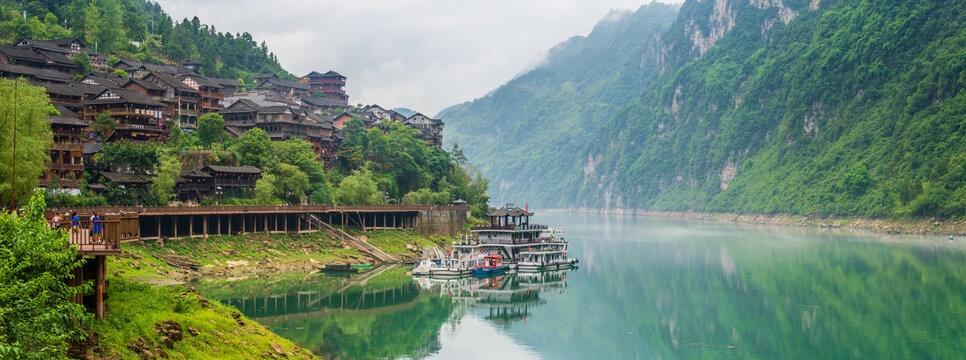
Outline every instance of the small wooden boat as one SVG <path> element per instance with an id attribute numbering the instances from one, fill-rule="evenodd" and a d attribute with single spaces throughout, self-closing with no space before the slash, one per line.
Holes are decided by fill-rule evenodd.
<path id="1" fill-rule="evenodd" d="M 351 264 L 345 263 L 347 264 L 326 264 L 319 270 L 327 272 L 357 272 L 358 270 L 357 268 L 353 268 Z"/>
<path id="2" fill-rule="evenodd" d="M 371 268 L 371 264 L 350 264 L 350 267 L 354 269 L 369 269 Z"/>

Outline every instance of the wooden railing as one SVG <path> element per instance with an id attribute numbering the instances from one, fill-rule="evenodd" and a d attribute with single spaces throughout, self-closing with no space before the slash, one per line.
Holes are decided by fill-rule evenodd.
<path id="1" fill-rule="evenodd" d="M 77 248 L 80 255 L 94 253 L 110 253 L 119 251 L 120 235 L 120 220 L 116 218 L 112 218 L 100 220 L 90 220 L 88 216 L 81 220 L 65 220 L 54 222 L 50 221 L 50 227 L 61 229 L 69 234 L 69 244 Z"/>
<path id="2" fill-rule="evenodd" d="M 272 205 L 266 206 L 261 205 L 257 206 L 196 206 L 174 207 L 97 207 L 47 208 L 47 214 L 62 213 L 73 210 L 84 213 L 95 212 L 109 214 L 125 213 L 132 214 L 160 215 L 199 214 L 257 213 L 297 213 L 350 212 L 399 212 L 422 211 L 469 211 L 470 207 L 466 206 L 444 205 Z"/>

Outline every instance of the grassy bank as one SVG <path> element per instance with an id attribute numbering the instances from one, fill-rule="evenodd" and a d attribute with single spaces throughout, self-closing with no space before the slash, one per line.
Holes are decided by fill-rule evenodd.
<path id="1" fill-rule="evenodd" d="M 299 346 L 273 333 L 263 326 L 249 320 L 232 307 L 226 306 L 216 301 L 209 301 L 189 288 L 180 286 L 158 287 L 115 277 L 111 279 L 107 304 L 109 311 L 105 318 L 94 322 L 91 329 L 100 340 L 91 351 L 96 356 L 126 359 L 162 358 L 181 359 L 200 359 L 204 358 L 243 359 L 275 358 L 306 359 L 315 358 L 312 354 Z"/>
<path id="2" fill-rule="evenodd" d="M 229 276 L 233 274 L 251 272 L 287 272 L 309 270 L 327 263 L 373 263 L 371 259 L 365 254 L 343 245 L 324 233 L 307 233 L 303 234 L 252 234 L 236 236 L 215 236 L 207 238 L 180 239 L 163 242 L 148 241 L 122 244 L 125 255 L 111 261 L 108 266 L 112 272 L 123 277 L 154 284 L 161 284 L 173 281 L 180 282 L 199 275 L 212 276 Z M 420 249 L 429 246 L 444 246 L 454 239 L 444 237 L 426 236 L 415 232 L 395 230 L 384 230 L 365 232 L 346 228 L 351 235 L 360 237 L 398 259 L 411 259 L 420 256 Z M 171 265 L 163 259 L 173 257 L 197 263 L 197 271 Z"/>
<path id="3" fill-rule="evenodd" d="M 196 277 L 223 278 L 260 273 L 282 274 L 308 270 L 332 262 L 372 263 L 371 259 L 361 252 L 344 246 L 324 233 L 303 234 L 255 234 L 171 240 L 164 242 L 147 241 L 122 244 L 123 255 L 109 261 L 110 280 L 107 317 L 94 323 L 91 329 L 99 339 L 89 350 L 96 355 L 110 358 L 133 359 L 164 357 L 179 359 L 210 358 L 243 359 L 268 358 L 313 358 L 311 353 L 242 316 L 236 309 L 213 300 L 209 301 L 190 288 L 183 286 L 151 286 L 181 283 Z M 364 233 L 351 229 L 345 229 L 355 236 L 362 236 L 375 246 L 400 259 L 415 258 L 423 247 L 446 245 L 454 239 L 444 237 L 431 237 L 408 231 L 384 230 Z M 180 260 L 181 264 L 169 262 L 172 257 Z"/>

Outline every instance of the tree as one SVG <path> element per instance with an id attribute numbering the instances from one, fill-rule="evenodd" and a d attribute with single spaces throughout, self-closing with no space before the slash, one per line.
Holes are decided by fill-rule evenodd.
<path id="1" fill-rule="evenodd" d="M 92 65 L 90 64 L 89 55 L 85 52 L 81 51 L 72 58 L 72 62 L 76 65 L 76 74 L 81 75 L 86 75 L 91 73 L 93 69 Z"/>
<path id="2" fill-rule="evenodd" d="M 209 113 L 200 117 L 198 121 L 198 126 L 195 132 L 202 146 L 209 147 L 217 141 L 221 141 L 223 137 L 225 124 L 223 117 L 216 113 Z"/>
<path id="3" fill-rule="evenodd" d="M 307 175 L 296 166 L 283 163 L 278 163 L 275 170 L 276 178 L 275 184 L 276 192 L 276 196 L 283 199 L 290 204 L 299 204 L 306 194 L 309 189 L 309 180 Z"/>
<path id="4" fill-rule="evenodd" d="M 97 4 L 101 11 L 101 15 L 98 21 L 98 25 L 96 33 L 96 37 L 101 50 L 96 50 L 103 53 L 109 53 L 117 50 L 123 37 L 122 10 L 119 0 L 97 0 Z"/>
<path id="5" fill-rule="evenodd" d="M 256 181 L 255 190 L 256 202 L 261 205 L 269 205 L 278 203 L 274 195 L 275 191 L 275 183 L 276 179 L 274 175 L 270 174 L 265 174 Z"/>
<path id="6" fill-rule="evenodd" d="M 124 169 L 128 169 L 135 172 L 144 173 L 157 167 L 159 163 L 157 155 L 157 151 L 160 146 L 159 143 L 153 142 L 142 144 L 137 144 L 126 142 L 121 142 L 105 144 L 102 146 L 101 150 L 95 157 L 96 161 L 106 166 L 113 171 Z"/>
<path id="7" fill-rule="evenodd" d="M 157 196 L 160 203 L 166 205 L 173 195 L 173 191 L 180 173 L 182 164 L 172 152 L 159 147 L 157 150 L 157 157 L 159 162 L 155 169 L 156 174 L 151 185 L 152 192 Z"/>
<path id="8" fill-rule="evenodd" d="M 236 155 L 240 166 L 248 165 L 261 167 L 265 168 L 273 152 L 272 150 L 273 144 L 270 138 L 264 130 L 258 128 L 254 128 L 245 132 L 234 144 L 231 149 Z"/>
<path id="9" fill-rule="evenodd" d="M 382 193 L 378 191 L 375 183 L 368 172 L 362 171 L 353 171 L 352 175 L 346 177 L 341 181 L 339 186 L 336 190 L 333 199 L 336 204 L 345 205 L 372 204 L 381 204 L 383 201 Z"/>
<path id="10" fill-rule="evenodd" d="M 68 286 L 66 281 L 72 277 L 72 271 L 83 264 L 83 260 L 77 257 L 76 249 L 68 245 L 68 238 L 65 232 L 48 228 L 44 216 L 45 204 L 42 190 L 37 189 L 27 206 L 18 213 L 4 212 L 0 214 L 0 298 L 0 358 L 35 359 L 65 358 L 68 340 L 80 340 L 85 334 L 82 326 L 93 319 L 82 306 L 69 301 L 80 290 L 89 291 L 91 287 L 89 282 L 80 289 Z"/>
<path id="11" fill-rule="evenodd" d="M 8 204 L 13 192 L 20 203 L 24 203 L 28 200 L 32 189 L 37 186 L 40 176 L 46 169 L 46 162 L 50 160 L 47 150 L 52 142 L 52 133 L 48 116 L 57 112 L 49 103 L 49 98 L 43 88 L 30 85 L 26 80 L 20 79 L 16 80 L 0 79 L 0 164 L 4 164 L 0 169 L 0 204 Z M 14 173 L 14 163 L 16 168 L 16 190 L 11 186 Z M 16 137 L 16 153 L 14 153 L 14 137 Z M 14 132 L 14 123 L 16 123 L 16 136 Z"/>
<path id="12" fill-rule="evenodd" d="M 100 141 L 105 141 L 107 136 L 114 131 L 116 124 L 115 120 L 111 116 L 110 110 L 106 110 L 97 114 L 97 115 L 94 121 L 91 125 L 95 134 Z"/>

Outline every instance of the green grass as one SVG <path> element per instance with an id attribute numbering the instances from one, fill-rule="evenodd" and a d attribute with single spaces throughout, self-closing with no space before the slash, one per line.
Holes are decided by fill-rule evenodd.
<path id="1" fill-rule="evenodd" d="M 305 359 L 314 357 L 307 351 L 243 316 L 239 319 L 246 324 L 241 325 L 232 317 L 238 310 L 215 301 L 210 301 L 182 286 L 154 287 L 112 276 L 110 281 L 107 317 L 94 322 L 91 329 L 99 335 L 101 341 L 94 353 L 106 357 L 114 356 L 124 359 L 139 359 L 138 355 L 127 346 L 142 337 L 157 356 L 155 349 L 160 347 L 171 359 L 199 359 L 216 357 L 223 359 L 247 359 L 272 357 L 271 344 L 279 344 L 288 354 L 288 358 Z M 170 320 L 181 324 L 185 339 L 174 344 L 173 348 L 166 348 L 161 342 L 160 335 L 155 329 L 155 324 Z M 189 328 L 198 332 L 196 336 L 189 335 Z"/>

